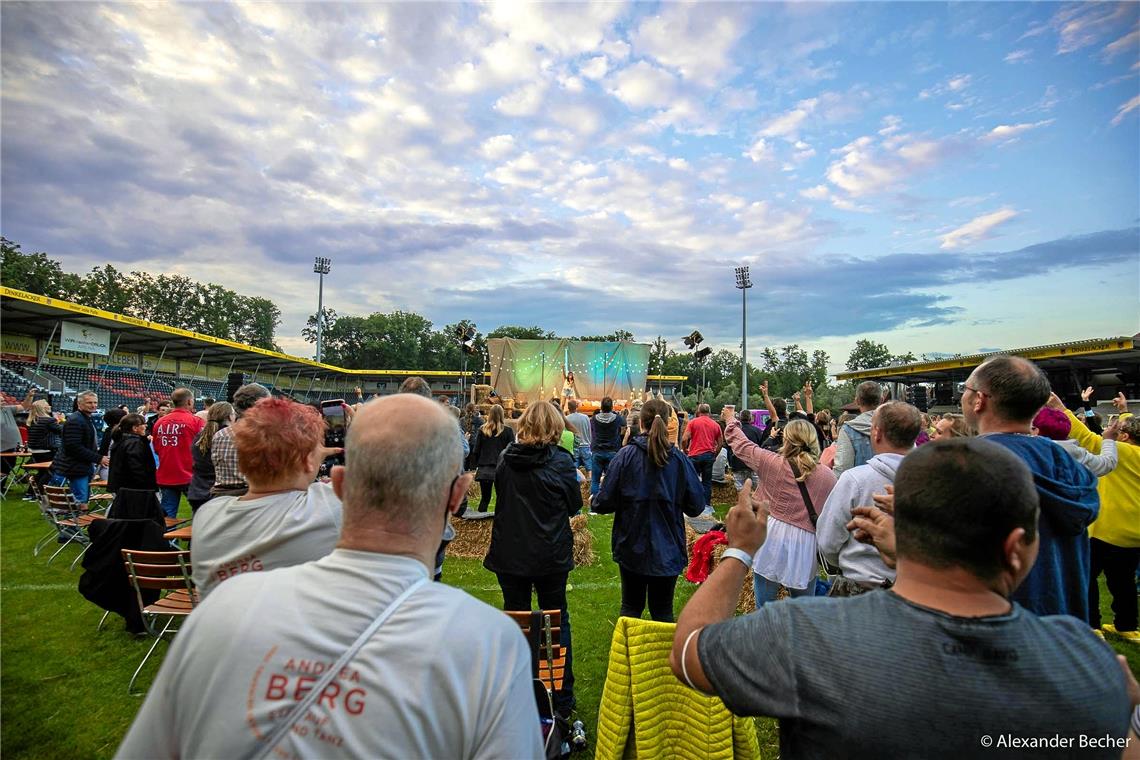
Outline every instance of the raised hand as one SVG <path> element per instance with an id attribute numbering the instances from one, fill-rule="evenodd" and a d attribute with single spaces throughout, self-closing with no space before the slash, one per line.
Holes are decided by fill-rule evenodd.
<path id="1" fill-rule="evenodd" d="M 745 482 L 737 497 L 736 504 L 730 509 L 725 521 L 729 546 L 742 549 L 751 555 L 758 550 L 766 538 L 768 509 L 769 505 L 767 501 L 754 502 L 752 498 L 753 488 L 753 481 L 750 477 Z"/>
<path id="2" fill-rule="evenodd" d="M 1128 412 L 1127 401 L 1123 393 L 1124 392 L 1118 392 L 1112 401 L 1115 408 L 1122 414 Z"/>
<path id="3" fill-rule="evenodd" d="M 875 507 L 855 507 L 852 511 L 853 519 L 847 523 L 846 528 L 856 540 L 875 546 L 886 565 L 894 569 L 896 565 L 895 530 L 893 516 Z"/>
<path id="4" fill-rule="evenodd" d="M 875 506 L 888 514 L 893 516 L 894 512 L 894 486 L 888 483 L 885 487 L 886 494 L 873 494 L 873 499 Z"/>
<path id="5" fill-rule="evenodd" d="M 763 396 L 766 398 L 769 396 L 768 381 L 764 380 L 760 385 L 760 390 Z"/>
<path id="6" fill-rule="evenodd" d="M 813 390 L 812 383 L 809 379 L 805 384 L 803 390 L 803 395 L 809 398 L 813 396 Z"/>
<path id="7" fill-rule="evenodd" d="M 1083 401 L 1087 403 L 1091 398 L 1093 394 L 1093 386 L 1088 386 L 1080 394 Z"/>

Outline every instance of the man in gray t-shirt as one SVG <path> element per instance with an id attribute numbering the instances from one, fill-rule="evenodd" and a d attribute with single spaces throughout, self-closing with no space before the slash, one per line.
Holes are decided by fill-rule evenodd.
<path id="1" fill-rule="evenodd" d="M 804 598 L 768 605 L 752 615 L 730 619 L 752 554 L 764 541 L 765 515 L 752 512 L 748 485 L 727 519 L 730 547 L 713 575 L 692 598 L 679 618 L 672 656 L 673 671 L 693 687 L 718 696 L 737 714 L 779 717 L 782 757 L 962 758 L 981 755 L 1096 758 L 1121 756 L 1130 710 L 1127 667 L 1075 617 L 1036 616 L 1007 599 L 1031 568 L 1037 552 L 1037 496 L 1029 470 L 1017 457 L 996 444 L 981 439 L 957 439 L 925 445 L 905 457 L 895 478 L 895 525 L 891 516 L 873 507 L 857 507 L 852 527 L 858 540 L 873 540 L 889 564 L 897 564 L 897 582 L 891 591 L 873 591 L 853 599 Z"/>
<path id="2" fill-rule="evenodd" d="M 584 468 L 588 474 L 592 467 L 592 453 L 590 425 L 590 418 L 583 413 L 578 411 L 578 400 L 570 399 L 567 403 L 568 413 L 567 418 L 575 429 L 575 462 L 576 466 Z"/>

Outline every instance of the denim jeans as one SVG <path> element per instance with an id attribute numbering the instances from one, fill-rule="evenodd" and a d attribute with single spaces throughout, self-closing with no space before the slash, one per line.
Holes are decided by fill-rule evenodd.
<path id="1" fill-rule="evenodd" d="M 578 447 L 575 456 L 577 466 L 585 469 L 588 475 L 591 471 L 593 458 L 590 444 L 585 444 Z"/>
<path id="2" fill-rule="evenodd" d="M 188 485 L 181 486 L 160 486 L 160 501 L 162 509 L 166 516 L 173 518 L 177 517 L 181 497 L 188 489 Z"/>
<path id="3" fill-rule="evenodd" d="M 753 573 L 753 587 L 756 600 L 756 609 L 758 610 L 766 603 L 776 601 L 781 584 L 769 580 L 761 575 Z M 790 596 L 795 597 L 814 596 L 815 588 L 815 582 L 812 578 L 807 589 L 787 589 Z"/>
<path id="4" fill-rule="evenodd" d="M 702 483 L 704 492 L 705 506 L 711 505 L 712 483 L 712 473 L 715 456 L 713 452 L 709 451 L 695 456 L 690 456 L 691 461 L 695 467 Z"/>
<path id="5" fill-rule="evenodd" d="M 504 602 L 503 609 L 510 611 L 532 611 L 531 600 L 532 588 L 537 597 L 539 610 L 559 609 L 561 613 L 560 642 L 566 651 L 566 661 L 562 689 L 554 693 L 554 706 L 557 711 L 566 714 L 576 706 L 573 690 L 574 682 L 572 663 L 571 629 L 566 597 L 568 573 L 557 573 L 550 575 L 533 577 L 502 574 L 496 574 L 502 591 Z"/>
<path id="6" fill-rule="evenodd" d="M 592 453 L 591 486 L 591 496 L 596 495 L 600 489 L 601 478 L 609 464 L 616 455 L 617 452 L 611 451 L 597 451 Z"/>
<path id="7" fill-rule="evenodd" d="M 74 499 L 78 504 L 87 504 L 90 497 L 90 490 L 91 474 L 84 476 L 75 476 L 67 478 L 62 475 L 53 472 L 49 485 L 55 486 L 62 485 L 65 481 L 68 482 Z"/>

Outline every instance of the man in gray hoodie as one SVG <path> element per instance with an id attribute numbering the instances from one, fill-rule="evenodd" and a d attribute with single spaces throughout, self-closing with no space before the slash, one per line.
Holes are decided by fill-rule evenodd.
<path id="1" fill-rule="evenodd" d="M 855 401 L 861 412 L 857 417 L 843 426 L 837 440 L 833 470 L 837 476 L 848 469 L 865 464 L 871 457 L 870 432 L 873 412 L 882 400 L 882 392 L 878 382 L 866 381 L 857 386 Z"/>
<path id="2" fill-rule="evenodd" d="M 856 596 L 872 589 L 889 587 L 895 580 L 895 571 L 884 563 L 876 549 L 871 545 L 855 540 L 845 526 L 851 521 L 853 507 L 873 505 L 873 494 L 885 492 L 885 486 L 893 484 L 896 471 L 903 458 L 913 447 L 921 428 L 921 412 L 915 407 L 899 400 L 882 404 L 872 414 L 869 439 L 873 455 L 865 464 L 854 467 L 841 474 L 822 509 L 816 528 L 818 546 L 824 558 L 839 567 L 843 574 L 833 584 L 830 596 Z"/>

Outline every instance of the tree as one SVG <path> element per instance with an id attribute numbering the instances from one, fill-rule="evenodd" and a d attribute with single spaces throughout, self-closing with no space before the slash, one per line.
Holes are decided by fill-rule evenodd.
<path id="1" fill-rule="evenodd" d="M 71 300 L 75 299 L 80 288 L 80 278 L 76 275 L 64 272 L 59 263 L 51 259 L 44 253 L 40 252 L 29 254 L 22 253 L 18 244 L 0 237 L 0 249 L 2 249 L 2 265 L 0 265 L 0 281 L 4 286 L 50 297 Z"/>
<path id="2" fill-rule="evenodd" d="M 496 328 L 486 335 L 487 339 L 496 338 L 508 338 L 524 340 L 543 340 L 556 339 L 557 337 L 552 331 L 548 331 L 538 326 L 527 327 L 508 325 L 504 325 Z"/>
<path id="3" fill-rule="evenodd" d="M 848 371 L 854 371 L 889 366 L 893 357 L 887 346 L 867 339 L 859 339 L 850 353 L 845 366 Z"/>
<path id="4" fill-rule="evenodd" d="M 632 342 L 634 339 L 634 334 L 626 330 L 617 330 L 613 332 L 605 335 L 583 336 L 570 337 L 568 340 L 591 342 Z"/>

